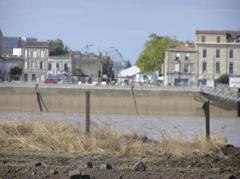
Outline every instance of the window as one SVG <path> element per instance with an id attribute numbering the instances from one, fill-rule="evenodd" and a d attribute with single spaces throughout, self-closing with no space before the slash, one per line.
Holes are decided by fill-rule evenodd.
<path id="1" fill-rule="evenodd" d="M 52 64 L 50 62 L 48 65 L 48 69 L 49 71 L 52 70 Z"/>
<path id="2" fill-rule="evenodd" d="M 206 42 L 206 37 L 205 36 L 201 36 L 201 42 Z"/>
<path id="3" fill-rule="evenodd" d="M 207 63 L 205 62 L 203 62 L 202 67 L 202 71 L 204 74 L 207 70 Z"/>
<path id="4" fill-rule="evenodd" d="M 234 70 L 233 72 L 233 62 L 230 62 L 229 65 L 229 74 L 233 74 Z"/>
<path id="5" fill-rule="evenodd" d="M 25 58 L 28 58 L 28 50 L 25 50 Z"/>
<path id="6" fill-rule="evenodd" d="M 36 75 L 34 74 L 32 74 L 32 81 L 36 81 Z"/>
<path id="7" fill-rule="evenodd" d="M 57 63 L 56 66 L 57 70 L 61 69 L 60 68 L 59 63 Z"/>
<path id="8" fill-rule="evenodd" d="M 180 68 L 180 66 L 178 62 L 176 65 L 175 63 L 175 72 L 179 72 Z"/>
<path id="9" fill-rule="evenodd" d="M 37 58 L 37 51 L 35 49 L 33 52 L 33 58 Z"/>
<path id="10" fill-rule="evenodd" d="M 220 73 L 220 62 L 216 62 L 216 73 Z"/>
<path id="11" fill-rule="evenodd" d="M 203 58 L 206 58 L 207 56 L 207 49 L 203 49 Z"/>
<path id="12" fill-rule="evenodd" d="M 217 36 L 217 43 L 220 43 L 220 36 Z"/>
<path id="13" fill-rule="evenodd" d="M 233 58 L 234 54 L 233 53 L 233 49 L 230 49 L 229 52 L 229 58 Z"/>
<path id="14" fill-rule="evenodd" d="M 40 65 L 40 69 L 43 69 L 43 62 L 41 60 Z"/>
<path id="15" fill-rule="evenodd" d="M 189 60 L 189 54 L 188 52 L 185 56 L 185 60 Z"/>
<path id="16" fill-rule="evenodd" d="M 28 63 L 29 62 L 25 61 L 24 66 L 25 69 L 29 68 L 28 67 Z"/>
<path id="17" fill-rule="evenodd" d="M 27 53 L 28 58 L 29 58 L 33 57 L 31 55 L 31 50 L 27 50 L 28 55 Z"/>
<path id="18" fill-rule="evenodd" d="M 66 62 L 64 65 L 64 71 L 66 71 L 67 73 L 68 69 L 68 64 Z"/>
<path id="19" fill-rule="evenodd" d="M 187 73 L 189 72 L 189 64 L 184 64 L 184 72 Z"/>
<path id="20" fill-rule="evenodd" d="M 180 54 L 178 53 L 176 53 L 176 60 L 179 60 Z"/>
<path id="21" fill-rule="evenodd" d="M 24 74 L 24 80 L 25 82 L 28 81 L 28 74 Z"/>
<path id="22" fill-rule="evenodd" d="M 216 58 L 220 58 L 220 49 L 216 49 Z"/>
<path id="23" fill-rule="evenodd" d="M 240 36 L 237 36 L 236 43 L 240 43 Z"/>
<path id="24" fill-rule="evenodd" d="M 41 58 L 45 58 L 45 51 L 43 50 L 41 50 Z"/>

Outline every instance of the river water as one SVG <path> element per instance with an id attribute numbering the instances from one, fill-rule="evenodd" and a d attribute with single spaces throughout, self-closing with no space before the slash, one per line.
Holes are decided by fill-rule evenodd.
<path id="1" fill-rule="evenodd" d="M 174 116 L 139 116 L 117 115 L 91 115 L 91 124 L 95 126 L 106 127 L 111 128 L 124 133 L 135 133 L 142 136 L 146 136 L 149 138 L 158 140 L 164 137 L 176 137 L 186 139 L 191 139 L 197 137 L 204 137 L 205 133 L 205 117 Z M 210 127 L 211 135 L 222 137 L 230 144 L 240 147 L 240 118 L 217 118 L 211 117 L 210 123 Z M 66 120 L 72 122 L 75 126 L 79 125 L 84 128 L 85 124 L 85 117 L 84 115 L 68 113 L 60 114 L 62 113 L 28 113 L 6 112 L 0 112 L 0 119 L 11 120 L 39 120 L 43 119 L 56 120 Z"/>

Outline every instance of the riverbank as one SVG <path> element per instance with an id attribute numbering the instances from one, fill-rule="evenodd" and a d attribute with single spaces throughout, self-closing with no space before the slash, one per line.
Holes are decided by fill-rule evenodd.
<path id="1" fill-rule="evenodd" d="M 135 134 L 121 134 L 108 128 L 95 128 L 90 134 L 86 134 L 79 129 L 72 127 L 70 123 L 49 121 L 8 121 L 4 120 L 0 122 L 1 133 L 0 138 L 0 177 L 5 178 L 68 178 L 75 173 L 81 171 L 78 176 L 84 178 L 106 179 L 147 178 L 151 179 L 160 178 L 222 178 L 231 179 L 240 177 L 240 149 L 231 145 L 226 145 L 224 141 L 220 138 L 214 138 L 210 141 L 206 141 L 205 139 L 185 140 L 178 138 L 173 138 L 170 134 L 164 139 L 159 141 L 151 140 L 146 137 L 140 137 Z"/>

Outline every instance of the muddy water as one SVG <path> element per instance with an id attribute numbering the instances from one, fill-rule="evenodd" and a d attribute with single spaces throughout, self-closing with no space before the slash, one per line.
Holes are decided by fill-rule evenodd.
<path id="1" fill-rule="evenodd" d="M 135 133 L 139 135 L 143 135 L 153 139 L 161 139 L 164 137 L 178 137 L 182 138 L 189 139 L 200 136 L 204 136 L 205 128 L 205 121 L 204 117 L 192 117 L 186 116 L 186 117 L 152 116 L 134 116 L 112 115 L 106 115 L 108 116 L 100 115 L 92 115 L 91 120 L 92 124 L 105 127 L 110 127 L 117 130 L 121 132 L 128 133 L 128 132 Z M 222 137 L 226 139 L 228 143 L 240 147 L 240 118 L 211 118 L 211 135 L 214 135 Z M 0 119 L 4 119 L 8 120 L 12 119 L 19 120 L 36 120 L 41 119 L 60 120 L 64 120 L 71 121 L 74 125 L 78 126 L 79 125 L 84 128 L 85 124 L 85 116 L 77 114 L 41 113 L 26 113 L 0 112 Z"/>

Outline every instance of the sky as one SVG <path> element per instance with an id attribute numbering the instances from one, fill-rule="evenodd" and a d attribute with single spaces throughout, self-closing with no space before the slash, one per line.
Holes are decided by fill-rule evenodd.
<path id="1" fill-rule="evenodd" d="M 41 41 L 59 38 L 63 40 L 65 45 L 67 45 L 70 49 L 84 51 L 87 44 L 93 44 L 89 47 L 89 51 L 100 52 L 107 52 L 116 58 L 120 58 L 116 52 L 112 47 L 120 52 L 125 60 L 129 59 L 134 64 L 143 49 L 146 41 L 150 33 L 154 33 L 161 35 L 175 36 L 178 40 L 194 40 L 195 34 L 195 30 L 240 30 L 240 0 L 115 0 L 21 0 L 0 0 L 0 28 L 4 36 L 13 36 L 36 37 Z"/>

